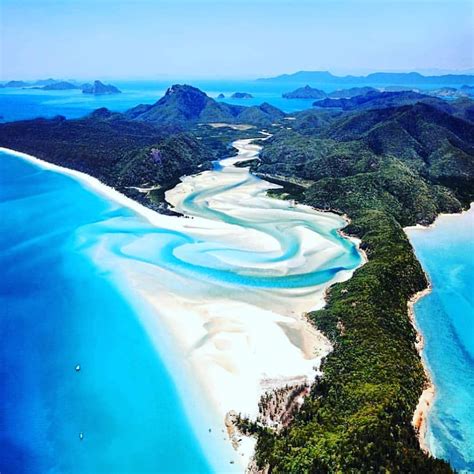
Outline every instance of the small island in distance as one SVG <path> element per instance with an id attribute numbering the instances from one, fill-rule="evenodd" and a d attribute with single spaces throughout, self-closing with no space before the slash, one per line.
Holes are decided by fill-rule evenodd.
<path id="1" fill-rule="evenodd" d="M 319 99 L 326 98 L 327 94 L 322 90 L 314 88 L 308 85 L 297 89 L 291 92 L 287 92 L 282 94 L 282 98 L 293 99 Z"/>
<path id="2" fill-rule="evenodd" d="M 104 84 L 99 80 L 95 80 L 92 84 L 88 83 L 85 83 L 81 85 L 72 80 L 66 81 L 49 78 L 44 80 L 38 80 L 33 82 L 29 82 L 21 80 L 12 80 L 4 84 L 0 84 L 0 88 L 18 88 L 51 91 L 56 91 L 81 89 L 84 94 L 100 95 L 119 94 L 123 92 L 115 86 L 110 84 Z"/>
<path id="3" fill-rule="evenodd" d="M 92 84 L 84 84 L 82 87 L 82 92 L 85 94 L 101 95 L 112 94 L 119 94 L 122 92 L 118 88 L 114 86 L 109 84 L 105 84 L 98 80 L 97 80 Z"/>
<path id="4" fill-rule="evenodd" d="M 47 90 L 67 90 L 78 89 L 81 87 L 77 85 L 70 82 L 64 81 L 59 81 L 61 82 L 56 82 L 42 86 L 36 86 L 32 88 L 34 89 Z"/>
<path id="5" fill-rule="evenodd" d="M 233 99 L 250 99 L 254 97 L 249 93 L 243 92 L 236 92 L 230 97 Z"/>

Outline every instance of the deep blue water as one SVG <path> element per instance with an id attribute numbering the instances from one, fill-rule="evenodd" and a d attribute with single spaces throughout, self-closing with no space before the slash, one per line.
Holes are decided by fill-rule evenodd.
<path id="1" fill-rule="evenodd" d="M 121 112 L 141 103 L 151 104 L 163 96 L 168 87 L 176 83 L 185 83 L 193 85 L 202 89 L 212 97 L 216 98 L 220 93 L 224 93 L 225 99 L 218 100 L 239 105 L 258 105 L 264 102 L 268 102 L 286 112 L 292 112 L 311 108 L 314 99 L 285 99 L 281 97 L 282 93 L 290 91 L 305 84 L 284 84 L 246 80 L 194 80 L 170 79 L 168 80 L 150 80 L 134 81 L 114 80 L 106 81 L 114 84 L 122 90 L 122 94 L 107 96 L 91 96 L 83 93 L 79 90 L 59 91 L 49 91 L 15 88 L 0 88 L 0 121 L 11 121 L 29 119 L 39 117 L 52 117 L 56 115 L 63 115 L 69 118 L 77 118 L 83 116 L 100 107 L 106 107 L 112 110 Z M 329 92 L 336 89 L 352 87 L 351 83 L 340 87 L 333 84 L 315 84 L 314 86 Z M 253 95 L 253 99 L 231 99 L 230 96 L 235 92 L 247 92 Z M 443 84 L 426 86 L 428 88 L 442 87 Z"/>
<path id="2" fill-rule="evenodd" d="M 429 413 L 426 439 L 432 453 L 437 457 L 447 459 L 456 470 L 474 473 L 474 285 L 473 280 L 474 270 L 474 207 L 468 212 L 461 215 L 440 218 L 434 227 L 423 230 L 410 230 L 408 233 L 417 255 L 428 274 L 433 286 L 432 292 L 417 302 L 415 306 L 416 322 L 424 337 L 425 342 L 423 355 L 435 386 L 435 401 Z"/>
<path id="3" fill-rule="evenodd" d="M 0 153 L 0 266 L 2 273 L 0 284 L 0 470 L 1 474 L 72 473 L 210 472 L 211 468 L 186 415 L 173 381 L 131 306 L 121 295 L 106 274 L 85 257 L 81 247 L 95 242 L 78 240 L 82 229 L 107 219 L 133 217 L 131 211 L 116 205 L 85 189 L 75 180 L 57 173 L 46 171 L 6 153 Z M 75 364 L 80 364 L 81 370 L 76 373 Z"/>

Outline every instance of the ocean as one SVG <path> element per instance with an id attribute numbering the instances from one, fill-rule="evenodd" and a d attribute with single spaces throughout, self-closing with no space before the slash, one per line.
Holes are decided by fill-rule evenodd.
<path id="1" fill-rule="evenodd" d="M 0 225 L 0 265 L 2 269 L 0 288 L 0 369 L 2 384 L 0 395 L 0 472 L 5 473 L 62 473 L 213 472 L 186 414 L 174 381 L 137 315 L 147 309 L 131 305 L 104 270 L 93 263 L 84 250 L 100 243 L 101 224 L 124 218 L 131 226 L 137 219 L 133 212 L 89 191 L 74 179 L 55 172 L 45 170 L 2 151 L 0 155 L 0 201 L 2 219 Z"/>
<path id="2" fill-rule="evenodd" d="M 285 84 L 250 80 L 191 80 L 173 79 L 161 80 L 109 80 L 103 82 L 115 84 L 123 93 L 115 95 L 95 96 L 84 94 L 79 90 L 53 91 L 45 91 L 26 88 L 0 88 L 0 122 L 30 119 L 40 117 L 49 118 L 60 114 L 68 118 L 79 118 L 101 107 L 106 107 L 113 111 L 122 112 L 139 104 L 152 104 L 161 98 L 170 86 L 177 83 L 186 83 L 202 89 L 211 97 L 215 98 L 222 93 L 226 96 L 218 101 L 239 105 L 259 105 L 266 101 L 288 113 L 311 108 L 314 99 L 285 99 L 281 97 L 282 93 L 291 91 L 305 85 L 300 83 L 289 83 Z M 360 85 L 356 83 L 337 87 L 333 84 L 313 84 L 327 93 L 337 89 Z M 233 99 L 229 97 L 235 92 L 249 92 L 254 98 L 246 99 Z M 444 86 L 443 84 L 433 85 L 426 86 L 430 89 Z"/>
<path id="3" fill-rule="evenodd" d="M 469 211 L 459 215 L 439 217 L 433 226 L 426 229 L 409 228 L 407 232 L 416 254 L 432 283 L 432 292 L 418 301 L 415 305 L 416 323 L 424 338 L 423 357 L 435 386 L 435 398 L 427 420 L 426 442 L 430 450 L 435 457 L 446 459 L 459 472 L 474 472 L 474 368 L 474 285 L 472 277 L 474 273 L 474 206 Z"/>

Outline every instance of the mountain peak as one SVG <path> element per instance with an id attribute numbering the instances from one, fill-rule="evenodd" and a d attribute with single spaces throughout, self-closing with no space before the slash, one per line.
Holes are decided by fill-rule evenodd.
<path id="1" fill-rule="evenodd" d="M 175 114 L 186 120 L 196 120 L 207 106 L 213 101 L 202 91 L 190 85 L 185 85 L 175 84 L 168 88 L 165 94 L 153 107 L 159 106 L 163 111 L 166 110 L 173 115 Z"/>

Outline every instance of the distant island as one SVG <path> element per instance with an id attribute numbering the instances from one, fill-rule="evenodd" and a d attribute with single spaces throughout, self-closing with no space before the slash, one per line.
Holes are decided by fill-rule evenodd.
<path id="1" fill-rule="evenodd" d="M 222 93 L 220 93 L 217 97 L 217 99 L 224 99 L 225 97 L 226 96 Z"/>
<path id="2" fill-rule="evenodd" d="M 234 92 L 236 93 L 232 94 L 231 98 L 236 99 L 249 99 L 254 97 L 249 93 L 241 92 Z"/>
<path id="3" fill-rule="evenodd" d="M 378 97 L 384 92 L 387 98 L 389 93 L 399 93 L 398 98 L 397 103 L 400 104 L 401 93 L 405 93 L 410 100 L 418 95 L 429 95 L 434 97 L 447 98 L 459 98 L 467 96 L 474 91 L 474 87 L 467 86 L 465 85 L 458 89 L 454 87 L 443 87 L 438 89 L 426 90 L 421 90 L 418 88 L 414 88 L 399 86 L 390 86 L 379 89 L 370 86 L 354 87 L 343 89 L 339 89 L 329 93 L 319 89 L 307 85 L 290 92 L 282 93 L 282 98 L 293 99 L 329 99 L 325 102 L 320 102 L 313 104 L 322 107 L 343 107 L 344 102 L 338 102 L 331 99 L 351 99 L 357 97 L 362 98 L 360 97 L 367 96 L 371 98 Z"/>
<path id="4" fill-rule="evenodd" d="M 33 85 L 29 83 L 24 81 L 18 80 L 12 80 L 3 85 L 3 87 L 8 88 L 18 88 L 25 87 Z"/>
<path id="5" fill-rule="evenodd" d="M 346 89 L 341 89 L 334 91 L 327 96 L 333 98 L 350 98 L 356 96 L 364 95 L 371 92 L 377 92 L 377 89 L 369 86 L 363 87 L 354 87 Z"/>
<path id="6" fill-rule="evenodd" d="M 61 81 L 50 78 L 48 79 L 38 80 L 33 82 L 29 82 L 21 80 L 12 80 L 4 84 L 0 84 L 0 88 L 23 88 L 50 91 L 56 91 L 67 90 L 82 89 L 83 94 L 100 95 L 120 94 L 122 92 L 116 86 L 109 84 L 104 84 L 99 80 L 95 80 L 93 84 L 87 83 L 79 85 L 72 80 L 66 81 Z"/>
<path id="7" fill-rule="evenodd" d="M 325 108 L 339 108 L 343 110 L 352 110 L 371 109 L 384 108 L 394 106 L 400 106 L 420 102 L 433 103 L 438 100 L 437 104 L 441 108 L 445 107 L 445 103 L 442 99 L 438 99 L 427 94 L 423 94 L 412 91 L 388 92 L 371 91 L 365 94 L 346 98 L 338 98 L 340 99 L 328 98 L 313 102 L 313 106 Z"/>
<path id="8" fill-rule="evenodd" d="M 291 92 L 283 93 L 282 96 L 283 98 L 292 99 L 319 99 L 326 98 L 327 94 L 323 91 L 319 89 L 313 88 L 308 85 L 297 89 Z"/>
<path id="9" fill-rule="evenodd" d="M 101 95 L 119 94 L 122 92 L 118 88 L 114 86 L 109 84 L 105 84 L 98 80 L 95 80 L 93 84 L 84 84 L 82 87 L 82 91 L 84 94 Z"/>
<path id="10" fill-rule="evenodd" d="M 80 89 L 80 87 L 70 82 L 62 81 L 58 82 L 53 82 L 52 84 L 48 84 L 40 87 L 33 87 L 33 89 L 48 90 L 63 90 Z"/>
<path id="11" fill-rule="evenodd" d="M 461 75 L 451 74 L 436 76 L 425 76 L 417 72 L 401 73 L 392 73 L 378 72 L 370 74 L 366 76 L 337 76 L 327 71 L 301 71 L 291 74 L 284 74 L 279 76 L 267 78 L 259 78 L 258 81 L 273 82 L 283 82 L 297 84 L 327 84 L 342 85 L 346 84 L 351 85 L 409 85 L 413 86 L 418 85 L 437 85 L 441 84 L 452 85 L 474 85 L 474 75 L 464 74 Z"/>

